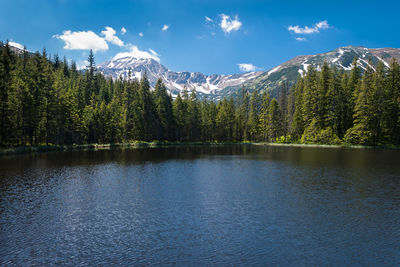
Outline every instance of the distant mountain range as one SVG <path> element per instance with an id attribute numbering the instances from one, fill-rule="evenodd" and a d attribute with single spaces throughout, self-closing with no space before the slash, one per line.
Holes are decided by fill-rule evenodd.
<path id="1" fill-rule="evenodd" d="M 329 52 L 314 55 L 298 56 L 268 71 L 264 72 L 256 77 L 245 82 L 239 86 L 227 87 L 219 91 L 218 94 L 222 96 L 235 94 L 240 86 L 243 86 L 251 91 L 254 90 L 269 90 L 273 92 L 280 88 L 282 82 L 286 80 L 289 84 L 293 84 L 299 76 L 303 76 L 307 72 L 308 66 L 312 65 L 319 70 L 325 61 L 330 65 L 348 71 L 352 69 L 351 64 L 355 57 L 358 57 L 357 65 L 364 70 L 369 65 L 373 68 L 375 68 L 379 61 L 382 61 L 386 67 L 388 67 L 392 58 L 394 58 L 400 63 L 400 49 L 396 48 L 381 48 L 373 49 L 357 46 L 347 46 L 345 47 L 341 47 Z"/>
<path id="2" fill-rule="evenodd" d="M 234 95 L 240 87 L 244 86 L 251 91 L 256 90 L 261 91 L 265 90 L 276 91 L 280 86 L 283 81 L 293 84 L 299 76 L 304 75 L 307 71 L 308 66 L 312 65 L 318 69 L 326 62 L 341 69 L 350 70 L 353 59 L 357 57 L 359 66 L 364 69 L 372 62 L 373 69 L 380 60 L 388 67 L 391 59 L 394 58 L 400 62 L 400 49 L 394 48 L 384 48 L 372 49 L 363 47 L 349 46 L 338 48 L 330 52 L 313 55 L 298 56 L 268 71 L 254 72 L 250 72 L 242 74 L 224 75 L 217 74 L 209 75 L 205 75 L 199 72 L 175 72 L 167 68 L 154 59 L 148 58 L 144 59 L 129 57 L 115 58 L 100 65 L 98 69 L 106 75 L 114 78 L 121 77 L 128 80 L 129 70 L 131 73 L 130 79 L 138 78 L 139 79 L 146 73 L 151 85 L 154 85 L 158 78 L 161 78 L 171 93 L 175 96 L 185 88 L 189 90 L 195 89 L 200 96 L 208 95 L 209 98 L 218 100 L 225 96 Z"/>
<path id="3" fill-rule="evenodd" d="M 200 96 L 209 95 L 216 95 L 217 92 L 227 87 L 234 86 L 239 86 L 245 82 L 254 78 L 262 74 L 264 72 L 250 72 L 242 74 L 224 75 L 217 74 L 209 75 L 205 75 L 199 72 L 175 72 L 168 69 L 157 61 L 151 58 L 136 58 L 127 56 L 129 57 L 123 57 L 115 58 L 110 61 L 100 64 L 97 69 L 105 75 L 115 78 L 121 77 L 124 79 L 139 79 L 146 73 L 148 80 L 153 87 L 158 79 L 161 78 L 170 92 L 174 96 L 185 89 L 190 90 L 195 89 Z"/>

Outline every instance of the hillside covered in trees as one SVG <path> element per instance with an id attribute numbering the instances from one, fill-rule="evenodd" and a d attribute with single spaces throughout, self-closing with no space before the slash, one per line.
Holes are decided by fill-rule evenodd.
<path id="1" fill-rule="evenodd" d="M 198 100 L 195 91 L 185 91 L 174 100 L 160 79 L 152 91 L 146 76 L 139 81 L 106 78 L 96 70 L 93 54 L 88 57 L 89 65 L 84 72 L 78 71 L 75 63 L 69 64 L 65 58 L 61 61 L 57 56 L 50 60 L 45 51 L 32 54 L 25 50 L 18 53 L 7 44 L 0 43 L 0 148 L 49 144 L 63 145 L 101 143 L 127 143 L 135 141 L 238 141 L 337 144 L 382 145 L 400 145 L 400 67 L 394 59 L 387 69 L 381 61 L 375 68 L 369 67 L 364 71 L 358 67 L 355 58 L 351 72 L 341 71 L 325 63 L 319 72 L 310 65 L 307 72 L 290 88 L 284 83 L 276 100 L 267 93 L 250 93 L 243 87 L 235 98 L 226 98 L 216 103 L 206 99 Z"/>

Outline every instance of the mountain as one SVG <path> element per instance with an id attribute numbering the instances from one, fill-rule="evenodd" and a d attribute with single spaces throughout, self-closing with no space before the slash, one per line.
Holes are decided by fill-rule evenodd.
<path id="1" fill-rule="evenodd" d="M 243 86 L 249 90 L 270 91 L 274 94 L 280 87 L 282 82 L 286 81 L 290 84 L 294 83 L 298 77 L 304 75 L 307 71 L 308 66 L 312 65 L 319 70 L 324 61 L 331 65 L 335 65 L 338 69 L 350 70 L 353 59 L 357 57 L 359 66 L 364 69 L 372 62 L 371 67 L 375 67 L 380 60 L 388 67 L 391 59 L 394 58 L 400 62 L 400 49 L 394 48 L 382 48 L 372 49 L 359 46 L 348 46 L 338 48 L 330 52 L 313 55 L 298 56 L 268 71 L 260 72 L 250 72 L 242 74 L 224 75 L 217 74 L 209 75 L 205 75 L 199 72 L 175 72 L 165 67 L 156 60 L 152 58 L 137 58 L 129 56 L 117 57 L 100 65 L 99 70 L 107 76 L 115 78 L 121 77 L 128 80 L 129 70 L 131 73 L 130 79 L 139 79 L 146 73 L 152 87 L 160 77 L 174 97 L 185 88 L 189 90 L 195 89 L 200 97 L 206 95 L 211 99 L 217 100 L 227 96 L 235 95 L 239 88 Z"/>
<path id="2" fill-rule="evenodd" d="M 137 58 L 129 56 L 117 57 L 98 66 L 98 70 L 102 72 L 104 75 L 116 78 L 122 77 L 124 79 L 140 79 L 146 72 L 146 74 L 151 86 L 154 86 L 158 78 L 161 78 L 166 86 L 173 96 L 175 96 L 186 88 L 188 91 L 195 89 L 199 96 L 209 95 L 213 96 L 217 94 L 218 91 L 230 86 L 238 86 L 241 84 L 262 74 L 264 72 L 250 72 L 242 74 L 224 75 L 217 74 L 209 75 L 205 75 L 199 72 L 175 72 L 168 69 L 153 58 Z"/>
<path id="3" fill-rule="evenodd" d="M 319 70 L 325 61 L 330 65 L 333 65 L 340 69 L 347 70 L 351 70 L 351 65 L 354 58 L 358 58 L 358 66 L 365 70 L 369 64 L 373 69 L 381 60 L 387 68 L 389 67 L 390 61 L 393 57 L 400 63 L 400 49 L 396 48 L 382 48 L 372 49 L 359 46 L 347 46 L 345 47 L 341 47 L 329 52 L 313 55 L 298 56 L 268 71 L 263 73 L 252 79 L 245 82 L 239 86 L 234 86 L 226 87 L 222 90 L 218 91 L 218 94 L 222 96 L 230 95 L 234 95 L 242 85 L 250 91 L 256 90 L 261 91 L 267 90 L 275 94 L 280 87 L 282 82 L 286 81 L 290 84 L 294 83 L 298 77 L 304 75 L 307 71 L 308 66 L 312 65 Z M 370 60 L 372 64 L 370 65 Z"/>

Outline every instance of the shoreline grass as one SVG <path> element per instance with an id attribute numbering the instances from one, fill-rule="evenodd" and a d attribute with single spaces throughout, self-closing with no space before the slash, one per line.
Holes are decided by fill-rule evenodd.
<path id="1" fill-rule="evenodd" d="M 316 144 L 286 143 L 278 143 L 256 142 L 245 141 L 241 142 L 211 142 L 213 141 L 205 142 L 179 142 L 157 141 L 145 142 L 147 141 L 137 141 L 131 143 L 109 144 L 93 144 L 71 145 L 50 145 L 28 146 L 23 146 L 12 148 L 0 149 L 0 156 L 7 155 L 23 154 L 68 151 L 88 151 L 120 149 L 156 148 L 161 147 L 197 146 L 212 146 L 235 145 L 245 145 L 286 147 L 317 148 L 343 148 L 366 149 L 400 149 L 398 146 L 385 145 L 373 146 L 352 145 L 342 144 L 338 145 Z"/>

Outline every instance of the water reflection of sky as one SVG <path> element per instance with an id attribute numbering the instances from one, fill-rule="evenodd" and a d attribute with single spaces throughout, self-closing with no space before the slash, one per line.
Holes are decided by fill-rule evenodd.
<path id="1" fill-rule="evenodd" d="M 400 188 L 400 166 L 397 161 L 400 150 L 367 150 L 237 146 L 239 147 L 209 147 L 150 149 L 123 151 L 94 151 L 15 156 L 0 159 L 0 226 L 0 261 L 7 264 L 43 264 L 116 264 L 233 265 L 344 265 L 348 264 L 375 265 L 393 265 L 399 262 Z"/>

